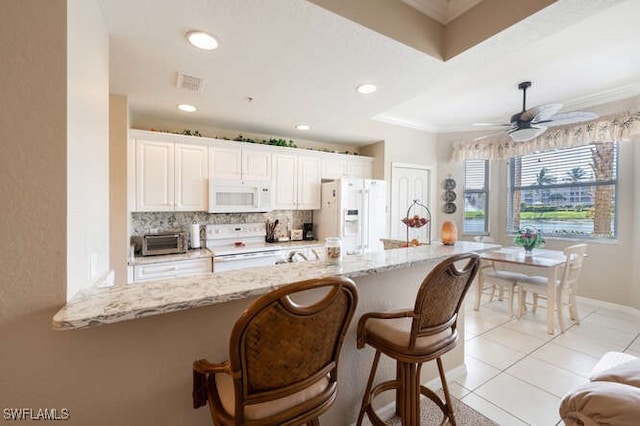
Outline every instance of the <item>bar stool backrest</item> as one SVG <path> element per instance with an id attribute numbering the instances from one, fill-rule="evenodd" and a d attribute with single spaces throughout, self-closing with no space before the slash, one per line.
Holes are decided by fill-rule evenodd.
<path id="1" fill-rule="evenodd" d="M 230 341 L 230 356 L 229 361 L 234 379 L 236 413 L 241 413 L 245 405 L 271 401 L 291 395 L 329 377 L 328 392 L 335 393 L 338 359 L 343 340 L 357 304 L 357 291 L 354 283 L 346 278 L 332 277 L 320 279 L 304 281 L 277 289 L 261 297 L 244 312 L 234 326 Z M 322 297 L 313 303 L 304 305 L 293 301 L 291 295 L 312 291 L 315 298 Z"/>
<path id="2" fill-rule="evenodd" d="M 413 350 L 417 338 L 436 334 L 450 327 L 455 331 L 457 316 L 465 295 L 478 271 L 480 259 L 477 254 L 470 253 L 468 254 L 454 255 L 437 265 L 426 277 L 423 281 L 417 295 L 409 345 Z M 457 264 L 463 264 L 459 268 Z"/>

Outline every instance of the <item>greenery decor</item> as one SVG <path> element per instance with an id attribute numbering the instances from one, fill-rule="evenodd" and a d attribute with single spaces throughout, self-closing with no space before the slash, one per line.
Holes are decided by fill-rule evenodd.
<path id="1" fill-rule="evenodd" d="M 518 230 L 516 236 L 514 240 L 514 244 L 524 247 L 525 251 L 529 252 L 533 250 L 533 248 L 538 247 L 546 242 L 545 241 L 540 230 L 530 226 L 526 226 Z"/>

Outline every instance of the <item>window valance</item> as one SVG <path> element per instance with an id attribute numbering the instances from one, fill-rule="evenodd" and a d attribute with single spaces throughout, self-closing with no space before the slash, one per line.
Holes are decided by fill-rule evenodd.
<path id="1" fill-rule="evenodd" d="M 594 121 L 571 125 L 551 128 L 542 135 L 530 141 L 524 142 L 514 142 L 505 131 L 499 135 L 473 140 L 459 141 L 454 143 L 452 150 L 452 161 L 461 161 L 475 159 L 487 159 L 491 160 L 504 159 L 530 154 L 541 151 L 545 151 L 584 145 L 596 142 L 608 142 L 624 140 L 636 135 L 640 135 L 640 112 L 633 112 L 606 116 Z"/>

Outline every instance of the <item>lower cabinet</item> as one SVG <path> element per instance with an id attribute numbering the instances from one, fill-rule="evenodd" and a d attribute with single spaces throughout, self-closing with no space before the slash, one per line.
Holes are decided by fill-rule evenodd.
<path id="1" fill-rule="evenodd" d="M 133 266 L 133 282 L 139 282 L 144 281 L 178 277 L 204 273 L 212 273 L 213 269 L 213 261 L 211 257 L 203 258 L 184 260 L 138 265 Z"/>

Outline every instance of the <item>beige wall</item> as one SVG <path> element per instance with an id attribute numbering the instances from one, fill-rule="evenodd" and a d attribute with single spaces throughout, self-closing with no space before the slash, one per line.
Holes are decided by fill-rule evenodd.
<path id="1" fill-rule="evenodd" d="M 129 234 L 128 229 L 129 216 L 127 206 L 127 145 L 129 125 L 127 96 L 119 95 L 110 95 L 109 100 L 109 230 L 110 234 L 109 245 L 110 269 L 114 271 L 115 283 L 127 283 L 127 263 Z"/>
<path id="2" fill-rule="evenodd" d="M 71 298 L 76 292 L 103 277 L 109 271 L 109 159 L 109 45 L 108 36 L 99 5 L 96 0 L 67 0 L 68 7 L 67 34 L 67 190 L 67 234 L 70 242 L 67 246 L 67 299 Z"/>
<path id="3" fill-rule="evenodd" d="M 359 150 L 362 155 L 369 156 L 374 158 L 373 165 L 373 179 L 384 179 L 384 166 L 385 168 L 384 158 L 385 142 L 379 142 L 377 143 L 368 145 L 363 147 Z"/>

